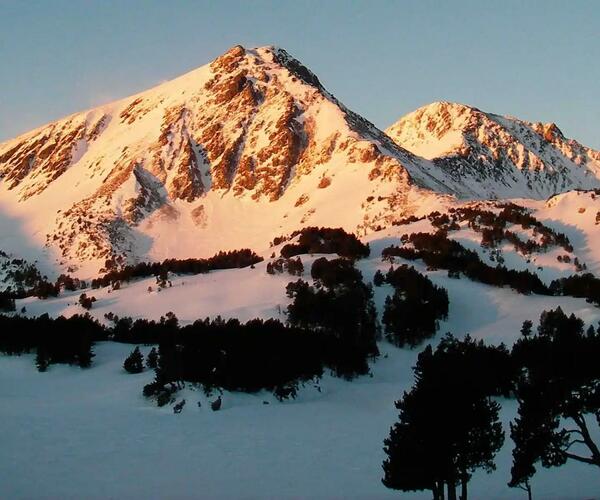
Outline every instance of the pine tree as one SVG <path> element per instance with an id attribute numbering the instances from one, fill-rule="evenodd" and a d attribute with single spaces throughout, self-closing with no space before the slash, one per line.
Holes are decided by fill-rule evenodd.
<path id="1" fill-rule="evenodd" d="M 146 365 L 149 369 L 153 369 L 157 368 L 158 364 L 158 354 L 157 349 L 153 347 L 148 354 L 146 358 Z"/>
<path id="2" fill-rule="evenodd" d="M 385 281 L 383 273 L 379 270 L 378 269 L 374 275 L 373 281 L 374 285 L 378 287 L 382 285 L 384 282 Z"/>
<path id="3" fill-rule="evenodd" d="M 35 363 L 37 368 L 39 372 L 45 372 L 50 364 L 49 361 L 48 357 L 46 353 L 43 349 L 38 347 L 36 355 L 36 358 Z"/>
<path id="4" fill-rule="evenodd" d="M 135 348 L 125 360 L 123 366 L 125 370 L 129 373 L 141 373 L 144 369 L 144 361 L 143 356 L 140 351 L 137 345 Z"/>
<path id="5" fill-rule="evenodd" d="M 531 320 L 527 320 L 523 322 L 520 332 L 522 336 L 527 337 L 532 334 L 532 328 L 533 324 Z"/>
<path id="6" fill-rule="evenodd" d="M 489 397 L 503 391 L 502 384 L 509 383 L 509 353 L 503 348 L 488 347 L 469 338 L 459 341 L 450 336 L 446 336 L 435 351 L 429 346 L 420 354 L 415 368 L 416 384 L 395 406 L 400 410 L 399 421 L 392 428 L 383 448 L 388 457 L 383 464 L 384 474 L 383 482 L 387 487 L 404 491 L 431 490 L 435 500 L 444 499 L 444 485 L 450 500 L 456 499 L 456 489 L 460 485 L 460 499 L 466 500 L 469 479 L 475 470 L 481 468 L 489 472 L 495 469 L 494 458 L 504 441 L 504 435 L 499 417 L 499 405 Z M 506 374 L 497 379 L 498 373 Z"/>
<path id="7" fill-rule="evenodd" d="M 600 445 L 594 441 L 598 431 L 600 411 L 600 364 L 600 335 L 592 329 L 584 333 L 584 322 L 572 314 L 568 316 L 560 308 L 552 311 L 543 311 L 536 335 L 522 338 L 513 346 L 512 357 L 521 368 L 516 393 L 519 402 L 518 417 L 511 425 L 511 436 L 515 444 L 510 486 L 526 488 L 536 471 L 535 464 L 539 462 L 546 468 L 560 466 L 569 461 L 574 461 L 600 467 Z M 590 422 L 596 422 L 595 429 L 590 429 Z"/>

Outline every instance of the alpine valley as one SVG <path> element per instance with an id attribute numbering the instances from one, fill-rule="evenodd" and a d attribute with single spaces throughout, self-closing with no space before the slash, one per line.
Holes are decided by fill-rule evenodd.
<path id="1" fill-rule="evenodd" d="M 383 446 L 398 413 L 394 404 L 416 381 L 412 369 L 427 343 L 435 350 L 446 332 L 510 348 L 523 337 L 524 322 L 533 321 L 534 331 L 550 309 L 573 314 L 594 331 L 600 319 L 600 153 L 565 136 L 557 125 L 493 114 L 459 103 L 433 102 L 401 118 L 384 132 L 345 106 L 324 86 L 313 72 L 280 47 L 232 48 L 205 66 L 127 98 L 68 116 L 0 144 L 0 421 L 3 422 L 0 498 L 392 498 L 399 494 L 382 483 Z M 506 437 L 495 459 L 495 471 L 471 470 L 469 490 L 473 498 L 518 498 L 519 490 L 506 485 L 515 478 L 510 425 L 521 411 L 514 393 L 488 395 L 502 402 L 499 416 Z M 511 486 L 531 485 L 536 498 L 597 498 L 600 484 L 596 466 L 565 458 L 565 465 L 546 468 L 538 460 L 535 474 Z M 82 353 L 57 355 L 44 339 L 21 345 L 1 329 L 51 331 L 54 318 L 92 323 L 90 369 L 82 370 Z M 266 362 L 252 364 L 243 355 L 254 352 L 246 331 L 252 320 L 296 340 L 298 332 L 314 332 L 316 345 L 290 340 Z M 184 328 L 240 334 L 241 354 L 231 341 L 197 346 Z M 160 361 L 131 371 L 122 363 L 137 344 L 143 360 L 160 344 Z M 329 322 L 328 312 L 356 334 L 349 346 Z M 432 498 L 428 491 L 405 492 L 406 498 Z M 167 330 L 182 340 L 169 352 Z M 268 367 L 286 373 L 271 384 Z M 202 363 L 214 363 L 207 372 L 196 371 Z M 315 297 L 328 302 L 321 314 Z"/>

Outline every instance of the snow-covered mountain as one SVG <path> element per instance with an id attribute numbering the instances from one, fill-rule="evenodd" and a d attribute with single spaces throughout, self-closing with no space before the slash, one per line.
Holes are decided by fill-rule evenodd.
<path id="1" fill-rule="evenodd" d="M 566 138 L 554 123 L 531 123 L 515 118 L 486 113 L 476 108 L 460 104 L 445 102 L 437 102 L 420 108 L 402 118 L 385 131 L 400 146 L 433 162 L 437 168 L 433 174 L 453 191 L 465 197 L 486 198 L 510 198 L 521 197 L 542 199 L 571 189 L 590 189 L 600 186 L 600 152 L 586 147 L 574 140 Z"/>
<path id="2" fill-rule="evenodd" d="M 0 145 L 1 208 L 27 237 L 35 236 L 29 244 L 46 246 L 55 258 L 74 269 L 84 262 L 95 263 L 96 268 L 109 258 L 155 258 L 197 256 L 246 245 L 264 246 L 274 237 L 307 224 L 341 226 L 362 233 L 412 211 L 432 194 L 422 190 L 423 186 L 447 191 L 426 173 L 430 164 L 395 145 L 383 132 L 339 103 L 321 84 L 316 76 L 282 49 L 270 47 L 247 49 L 237 45 L 209 64 L 146 92 L 59 120 Z M 13 223 L 11 234 L 10 242 L 18 240 Z M 5 237 L 0 248 L 9 249 Z"/>
<path id="3" fill-rule="evenodd" d="M 63 118 L 0 145 L 0 250 L 36 262 L 50 276 L 64 270 L 81 277 L 94 277 L 109 258 L 118 262 L 208 256 L 220 251 L 244 247 L 265 251 L 274 238 L 308 225 L 339 227 L 363 235 L 410 215 L 423 215 L 459 199 L 545 197 L 571 189 L 599 187 L 600 154 L 562 136 L 556 126 L 529 123 L 488 114 L 466 106 L 444 103 L 432 104 L 405 117 L 385 133 L 346 107 L 328 92 L 313 73 L 282 49 L 269 46 L 250 50 L 237 45 L 207 65 L 137 95 Z"/>

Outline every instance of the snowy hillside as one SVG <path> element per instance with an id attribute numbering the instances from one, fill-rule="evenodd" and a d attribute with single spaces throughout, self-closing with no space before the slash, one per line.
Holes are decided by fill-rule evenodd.
<path id="1" fill-rule="evenodd" d="M 590 189 L 600 186 L 600 153 L 564 136 L 555 123 L 531 123 L 515 118 L 486 113 L 476 108 L 456 103 L 438 102 L 420 108 L 405 116 L 385 131 L 400 146 L 415 154 L 431 160 L 436 166 L 437 176 L 454 191 L 468 197 L 485 198 L 513 198 L 517 197 L 542 199 L 558 193 L 574 189 Z"/>
<path id="2" fill-rule="evenodd" d="M 191 384 L 177 396 L 188 401 L 183 413 L 174 416 L 171 405 L 159 410 L 141 395 L 141 387 L 152 378 L 152 371 L 130 376 L 123 371 L 122 362 L 132 346 L 107 343 L 97 345 L 93 368 L 86 370 L 58 365 L 41 374 L 36 372 L 31 355 L 0 360 L 2 394 L 10 401 L 0 411 L 7 433 L 4 449 L 18 450 L 2 467 L 13 479 L 0 483 L 0 496 L 15 498 L 44 496 L 74 498 L 83 487 L 93 487 L 92 498 L 115 496 L 127 498 L 190 498 L 199 494 L 212 498 L 253 498 L 394 498 L 399 494 L 381 485 L 382 442 L 398 413 L 392 404 L 413 382 L 411 370 L 419 350 L 399 349 L 381 341 L 381 357 L 371 365 L 373 375 L 346 382 L 326 375 L 317 388 L 306 383 L 296 400 L 280 403 L 268 391 L 252 395 L 224 392 L 222 410 L 216 414 L 208 409 L 211 400 Z M 288 302 L 284 286 L 295 278 L 285 274 L 268 275 L 265 261 L 251 268 L 210 272 L 206 275 L 171 277 L 172 285 L 157 292 L 154 277 L 130 283 L 117 290 L 102 289 L 86 291 L 98 298 L 90 312 L 104 322 L 106 313 L 157 318 L 171 310 L 185 323 L 205 316 L 281 318 Z M 461 337 L 468 333 L 492 343 L 513 343 L 524 320 L 537 319 L 543 310 L 559 306 L 595 325 L 600 319 L 600 310 L 583 299 L 520 295 L 513 291 L 448 277 L 446 271 L 428 271 L 422 263 L 410 262 L 450 293 L 450 315 L 440 326 L 440 333 L 450 331 Z M 536 497 L 547 499 L 593 498 L 600 486 L 594 470 L 582 464 L 570 464 L 559 469 L 540 470 L 533 483 Z M 429 218 L 370 234 L 371 257 L 357 262 L 367 282 L 371 281 L 376 270 L 386 271 L 390 263 L 381 259 L 382 248 L 398 243 L 405 232 L 435 231 Z M 498 470 L 489 476 L 479 471 L 472 480 L 472 498 L 509 499 L 520 497 L 517 491 L 506 487 L 511 461 L 509 438 L 497 458 Z M 17 302 L 32 316 L 48 311 L 51 315 L 81 313 L 77 292 L 46 300 L 29 298 Z M 543 261 L 549 278 L 575 271 L 555 259 L 556 249 L 533 256 Z M 480 247 L 479 234 L 464 226 L 451 235 L 488 258 L 489 252 Z M 512 267 L 537 267 L 507 245 L 501 251 Z M 504 401 L 502 419 L 506 430 L 517 409 L 515 401 Z M 391 286 L 375 287 L 375 302 L 380 313 Z M 310 264 L 320 255 L 303 255 L 304 279 L 310 279 Z M 554 221 L 550 207 L 542 206 L 534 213 L 547 222 Z M 588 194 L 574 195 L 573 207 L 594 202 Z M 19 472 L 25 465 L 36 480 L 25 479 Z M 131 481 L 113 471 L 139 476 L 145 480 Z M 406 498 L 431 498 L 427 493 L 405 494 Z M 162 473 L 148 476 L 144 471 L 158 468 Z M 59 455 L 50 452 L 58 447 L 65 451 Z M 572 229 L 571 238 L 581 230 Z M 51 462 L 41 457 L 54 456 Z"/>

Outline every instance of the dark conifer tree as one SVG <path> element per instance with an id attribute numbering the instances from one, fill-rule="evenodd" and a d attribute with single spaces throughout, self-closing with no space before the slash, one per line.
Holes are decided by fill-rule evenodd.
<path id="1" fill-rule="evenodd" d="M 411 267 L 403 265 L 395 269 L 391 268 L 385 276 L 386 282 L 394 287 L 394 293 L 386 298 L 384 307 L 383 320 L 387 340 L 400 347 L 408 346 L 414 347 L 435 334 L 438 328 L 438 320 L 447 318 L 449 303 L 448 295 L 446 290 L 435 285 L 429 279 Z"/>
<path id="2" fill-rule="evenodd" d="M 157 367 L 158 363 L 158 353 L 156 349 L 157 348 L 152 347 L 146 358 L 146 366 L 150 369 L 154 369 Z"/>
<path id="3" fill-rule="evenodd" d="M 499 418 L 499 404 L 491 400 L 490 396 L 504 392 L 511 382 L 510 356 L 504 347 L 488 347 L 467 337 L 463 342 L 447 335 L 434 352 L 430 345 L 420 354 L 415 368 L 416 384 L 396 405 L 400 412 L 399 422 L 392 427 L 384 449 L 388 457 L 383 464 L 384 474 L 383 482 L 387 487 L 407 491 L 430 489 L 435 500 L 444 499 L 444 485 L 451 500 L 456 499 L 456 489 L 460 485 L 460 499 L 466 500 L 468 483 L 474 470 L 481 468 L 489 472 L 495 469 L 494 458 L 504 441 L 504 435 Z"/>
<path id="4" fill-rule="evenodd" d="M 135 348 L 125 360 L 123 366 L 125 370 L 129 373 L 141 373 L 144 368 L 144 359 L 137 345 Z"/>
<path id="5" fill-rule="evenodd" d="M 45 352 L 43 348 L 38 348 L 36 354 L 36 358 L 35 362 L 37 369 L 41 372 L 45 372 L 50 364 L 47 353 Z"/>
<path id="6" fill-rule="evenodd" d="M 531 335 L 532 331 L 533 324 L 531 320 L 525 320 L 522 325 L 520 332 L 522 336 L 527 337 Z"/>
<path id="7" fill-rule="evenodd" d="M 536 471 L 535 464 L 539 462 L 545 467 L 561 466 L 569 460 L 600 467 L 600 449 L 595 437 L 599 429 L 600 415 L 600 335 L 592 330 L 584 333 L 584 322 L 573 315 L 568 316 L 559 308 L 552 311 L 543 311 L 536 336 L 522 337 L 513 347 L 512 354 L 514 361 L 522 368 L 515 393 L 519 402 L 518 416 L 511 426 L 511 435 L 515 444 L 510 486 L 526 488 Z M 591 428 L 592 421 L 597 425 Z"/>

